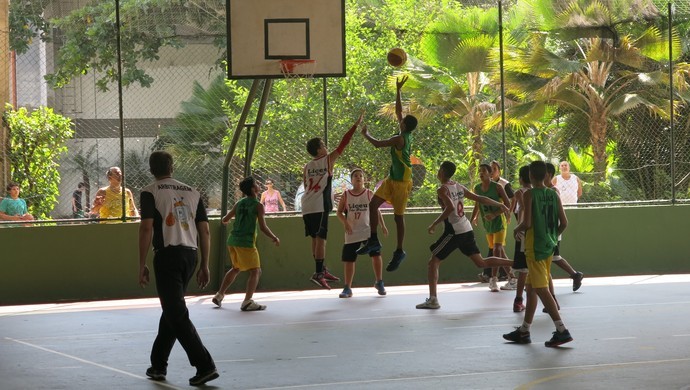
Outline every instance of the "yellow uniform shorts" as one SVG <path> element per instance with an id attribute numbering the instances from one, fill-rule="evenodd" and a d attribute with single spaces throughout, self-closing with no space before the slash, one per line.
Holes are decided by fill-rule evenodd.
<path id="1" fill-rule="evenodd" d="M 259 254 L 257 248 L 242 247 L 228 246 L 228 250 L 231 258 L 232 267 L 240 271 L 246 271 L 251 269 L 260 268 L 260 259 Z"/>
<path id="2" fill-rule="evenodd" d="M 506 229 L 501 230 L 501 231 L 493 233 L 488 233 L 486 234 L 486 238 L 488 243 L 489 249 L 493 249 L 496 243 L 500 244 L 504 246 L 506 245 Z"/>
<path id="3" fill-rule="evenodd" d="M 528 273 L 525 284 L 530 285 L 534 288 L 549 288 L 550 270 L 553 256 L 550 256 L 546 259 L 538 261 L 534 259 L 534 254 L 526 254 L 527 259 Z"/>
<path id="4" fill-rule="evenodd" d="M 389 178 L 386 178 L 375 193 L 375 195 L 391 203 L 393 207 L 395 215 L 403 215 L 406 209 L 408 200 L 412 187 L 412 181 L 396 181 Z"/>

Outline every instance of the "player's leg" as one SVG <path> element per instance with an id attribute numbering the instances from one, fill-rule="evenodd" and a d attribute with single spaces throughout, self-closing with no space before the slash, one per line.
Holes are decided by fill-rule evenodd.
<path id="1" fill-rule="evenodd" d="M 219 307 L 223 306 L 222 305 L 222 301 L 226 292 L 229 287 L 235 280 L 237 276 L 240 272 L 238 262 L 238 255 L 235 247 L 231 246 L 227 246 L 228 251 L 231 262 L 231 269 L 226 272 L 222 281 L 219 289 L 212 299 L 212 302 Z"/>
<path id="2" fill-rule="evenodd" d="M 405 222 L 404 215 L 412 185 L 411 181 L 390 181 L 390 185 L 394 190 L 391 197 L 391 201 L 394 211 L 394 218 L 396 225 L 397 245 L 391 260 L 385 269 L 390 272 L 395 271 L 404 260 L 406 256 L 403 246 L 405 234 Z"/>
<path id="3" fill-rule="evenodd" d="M 427 271 L 427 276 L 429 287 L 429 297 L 424 302 L 417 305 L 416 306 L 417 309 L 439 309 L 440 305 L 438 301 L 437 292 L 437 288 L 439 273 L 439 269 L 441 260 L 435 256 L 433 254 L 428 262 Z"/>
<path id="4" fill-rule="evenodd" d="M 379 295 L 386 295 L 387 293 L 385 289 L 384 282 L 382 277 L 383 267 L 382 263 L 383 263 L 382 257 L 380 252 L 375 252 L 370 255 L 372 262 L 372 267 L 374 272 L 375 278 L 375 282 L 374 287 L 376 288 Z"/>
<path id="5" fill-rule="evenodd" d="M 378 195 L 382 189 L 380 187 L 370 201 L 369 206 L 370 232 L 370 237 L 356 252 L 357 255 L 363 255 L 378 251 L 381 249 L 381 244 L 378 238 L 377 232 L 378 222 L 378 209 L 385 201 L 385 199 Z M 381 187 L 384 187 L 388 179 L 386 179 Z"/>
<path id="6" fill-rule="evenodd" d="M 352 296 L 352 292 L 351 288 L 354 276 L 355 270 L 355 263 L 357 256 L 356 252 L 357 248 L 361 245 L 361 242 L 354 243 L 348 243 L 343 245 L 341 257 L 343 263 L 345 284 L 343 287 L 343 290 L 339 295 L 340 298 L 348 298 Z"/>
<path id="7" fill-rule="evenodd" d="M 256 268 L 248 269 L 249 277 L 247 281 L 245 298 L 241 306 L 241 311 L 254 311 L 265 310 L 266 306 L 256 303 L 252 298 L 257 286 L 262 272 L 261 268 Z"/>
<path id="8" fill-rule="evenodd" d="M 431 256 L 427 266 L 427 277 L 429 285 L 429 298 L 422 303 L 417 305 L 416 308 L 421 309 L 436 309 L 440 308 L 440 304 L 438 303 L 437 290 L 440 263 L 456 249 L 460 249 L 465 253 L 480 254 L 477 248 L 471 231 L 467 233 L 456 235 L 451 232 L 444 232 L 438 240 L 430 246 Z M 462 243 L 467 243 L 469 240 L 469 244 L 464 248 Z"/>

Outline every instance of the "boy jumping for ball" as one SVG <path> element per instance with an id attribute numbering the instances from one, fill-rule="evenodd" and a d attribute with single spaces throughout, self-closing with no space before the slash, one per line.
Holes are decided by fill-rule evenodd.
<path id="1" fill-rule="evenodd" d="M 555 347 L 573 340 L 569 332 L 562 321 L 555 301 L 549 290 L 550 268 L 558 236 L 567 228 L 567 220 L 559 196 L 553 191 L 545 187 L 546 166 L 543 161 L 533 161 L 529 167 L 529 175 L 532 188 L 525 191 L 523 196 L 524 210 L 524 218 L 514 230 L 515 240 L 523 239 L 528 269 L 526 284 L 527 299 L 524 319 L 522 325 L 512 332 L 503 335 L 503 339 L 520 344 L 531 343 L 530 327 L 533 320 L 537 305 L 537 295 L 556 326 L 556 330 L 550 340 L 545 342 L 545 347 Z"/>
<path id="2" fill-rule="evenodd" d="M 234 216 L 235 221 L 231 232 L 227 240 L 227 247 L 231 259 L 232 267 L 225 275 L 219 290 L 212 299 L 213 303 L 220 307 L 226 291 L 235 280 L 239 273 L 245 271 L 249 272 L 246 288 L 245 298 L 240 307 L 242 311 L 253 311 L 264 310 L 266 306 L 255 303 L 252 298 L 258 284 L 261 273 L 260 259 L 256 246 L 257 227 L 278 246 L 281 242 L 266 225 L 264 206 L 258 199 L 260 187 L 253 177 L 247 177 L 240 182 L 239 187 L 245 197 L 236 203 L 230 211 L 220 221 L 226 226 Z"/>
<path id="3" fill-rule="evenodd" d="M 363 119 L 363 112 L 353 125 L 346 133 L 336 149 L 329 153 L 322 139 L 317 137 L 309 140 L 306 145 L 307 151 L 314 158 L 303 168 L 303 183 L 305 192 L 301 199 L 301 210 L 305 226 L 305 235 L 311 237 L 311 247 L 312 255 L 315 261 L 315 272 L 310 279 L 314 283 L 323 288 L 330 289 L 328 281 L 340 281 L 338 277 L 332 275 L 324 265 L 328 227 L 328 216 L 333 207 L 331 194 L 332 190 L 332 183 L 333 165 L 349 143 L 354 133 Z"/>
<path id="4" fill-rule="evenodd" d="M 444 231 L 440 238 L 430 246 L 432 254 L 428 264 L 428 279 L 430 296 L 426 301 L 416 306 L 417 309 L 439 309 L 440 305 L 437 296 L 437 286 L 441 261 L 450 255 L 455 249 L 459 249 L 463 254 L 469 257 L 478 268 L 512 266 L 512 260 L 495 257 L 483 258 L 476 244 L 471 223 L 464 213 L 464 202 L 465 198 L 469 199 L 481 204 L 494 206 L 507 212 L 507 207 L 501 203 L 484 196 L 480 196 L 475 194 L 462 185 L 451 180 L 456 170 L 455 164 L 445 160 L 441 165 L 437 174 L 437 178 L 441 184 L 437 190 L 437 197 L 443 211 L 428 228 L 429 234 L 433 234 L 437 224 L 444 223 Z"/>
<path id="5" fill-rule="evenodd" d="M 381 245 L 377 237 L 378 215 L 377 211 L 382 204 L 387 201 L 393 205 L 397 234 L 397 247 L 393 254 L 392 260 L 388 264 L 386 270 L 391 272 L 397 269 L 406 256 L 403 246 L 405 231 L 404 213 L 412 186 L 412 174 L 410 156 L 412 132 L 417 127 L 417 118 L 411 115 L 402 116 L 401 89 L 409 77 L 404 76 L 396 80 L 396 116 L 398 121 L 399 129 L 397 134 L 385 140 L 378 140 L 369 134 L 366 125 L 362 127 L 362 134 L 375 148 L 389 147 L 392 161 L 389 175 L 375 193 L 369 205 L 369 214 L 371 230 L 370 236 L 365 245 L 358 249 L 356 253 L 362 255 L 380 251 Z"/>

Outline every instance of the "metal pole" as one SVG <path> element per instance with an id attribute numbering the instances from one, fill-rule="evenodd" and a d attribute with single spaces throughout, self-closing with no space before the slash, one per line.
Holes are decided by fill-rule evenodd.
<path id="1" fill-rule="evenodd" d="M 122 194 L 121 201 L 122 213 L 121 218 L 124 223 L 126 220 L 126 174 L 124 152 L 124 125 L 123 104 L 122 73 L 121 44 L 120 0 L 115 0 L 116 26 L 116 40 L 117 62 L 117 71 L 118 103 L 120 139 L 120 166 L 122 170 L 122 175 L 121 188 Z"/>
<path id="2" fill-rule="evenodd" d="M 262 123 L 262 119 L 265 112 L 265 108 L 269 97 L 272 86 L 272 79 L 266 79 L 265 82 L 263 91 L 255 122 L 253 129 L 251 140 L 248 146 L 248 150 L 247 157 L 245 161 L 245 171 L 248 177 L 251 173 L 251 162 L 253 161 L 253 157 L 258 137 Z"/>
<path id="3" fill-rule="evenodd" d="M 327 88 L 327 81 L 326 77 L 322 77 L 323 83 L 323 89 L 322 87 L 323 95 L 323 107 L 324 127 L 324 143 L 327 147 L 328 145 L 328 111 Z"/>
<path id="4" fill-rule="evenodd" d="M 672 26 L 673 20 L 673 6 L 672 2 L 668 2 L 668 18 L 669 54 L 669 76 L 670 98 L 670 171 L 672 186 L 672 196 L 671 203 L 675 205 L 676 201 L 675 165 L 674 117 L 675 114 L 674 109 L 674 94 L 673 73 L 674 69 L 673 65 L 673 30 Z"/>
<path id="5" fill-rule="evenodd" d="M 498 12 L 499 34 L 499 57 L 500 79 L 501 126 L 502 138 L 502 157 L 504 170 L 508 170 L 507 161 L 506 139 L 505 124 L 505 106 L 504 101 L 505 97 L 504 74 L 504 57 L 503 44 L 502 1 L 498 0 Z M 508 175 L 509 179 L 510 175 Z"/>

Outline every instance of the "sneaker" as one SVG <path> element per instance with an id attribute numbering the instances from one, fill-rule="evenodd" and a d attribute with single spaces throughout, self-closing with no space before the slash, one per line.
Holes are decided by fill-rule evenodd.
<path id="1" fill-rule="evenodd" d="M 392 259 L 389 263 L 386 268 L 386 271 L 391 272 L 397 270 L 400 265 L 404 260 L 406 256 L 406 252 L 405 251 L 401 249 L 396 249 L 398 250 L 394 251 Z"/>
<path id="2" fill-rule="evenodd" d="M 310 279 L 312 282 L 319 286 L 327 289 L 330 290 L 331 288 L 327 282 L 324 277 L 324 273 L 314 273 Z"/>
<path id="3" fill-rule="evenodd" d="M 328 281 L 332 282 L 336 282 L 341 281 L 339 280 L 341 279 L 336 276 L 332 275 L 326 267 L 324 267 L 323 277 Z"/>
<path id="4" fill-rule="evenodd" d="M 387 293 L 385 289 L 383 280 L 380 280 L 376 282 L 374 286 L 377 290 L 379 295 L 384 296 L 387 294 Z"/>
<path id="5" fill-rule="evenodd" d="M 353 296 L 351 288 L 347 287 L 346 286 L 340 294 L 339 293 L 339 298 L 349 298 Z"/>
<path id="6" fill-rule="evenodd" d="M 557 331 L 553 332 L 553 336 L 550 340 L 545 342 L 545 347 L 554 347 L 573 341 L 573 339 L 567 329 L 562 332 Z"/>
<path id="7" fill-rule="evenodd" d="M 254 301 L 250 299 L 251 300 L 245 301 L 243 302 L 241 306 L 241 311 L 258 311 L 265 310 L 267 306 L 258 304 Z"/>
<path id="8" fill-rule="evenodd" d="M 219 292 L 217 293 L 216 293 L 212 299 L 212 301 L 216 306 L 221 307 L 222 305 L 222 301 L 224 298 L 224 294 L 223 294 Z"/>
<path id="9" fill-rule="evenodd" d="M 507 283 L 500 287 L 500 290 L 516 290 L 517 288 L 517 278 L 510 278 L 510 279 Z"/>
<path id="10" fill-rule="evenodd" d="M 489 282 L 489 288 L 491 292 L 498 292 L 500 291 L 498 285 L 498 278 L 496 277 L 492 277 Z"/>
<path id="11" fill-rule="evenodd" d="M 479 281 L 482 283 L 487 283 L 490 281 L 490 277 L 483 273 L 479 273 L 478 276 Z"/>
<path id="12" fill-rule="evenodd" d="M 164 381 L 166 378 L 167 373 L 166 370 L 163 370 L 157 369 L 153 367 L 149 367 L 146 371 L 146 375 L 153 380 L 158 381 Z"/>
<path id="13" fill-rule="evenodd" d="M 503 335 L 503 339 L 519 344 L 527 344 L 531 343 L 531 336 L 529 331 L 524 332 L 520 331 L 520 327 L 517 327 L 514 331 Z"/>
<path id="14" fill-rule="evenodd" d="M 437 299 L 437 297 L 430 297 L 425 300 L 425 302 L 417 305 L 416 306 L 417 309 L 439 309 L 440 305 Z"/>
<path id="15" fill-rule="evenodd" d="M 573 282 L 573 288 L 572 286 L 573 291 L 576 291 L 581 287 L 582 283 L 582 279 L 584 278 L 584 274 L 581 272 L 577 272 L 572 276 Z"/>
<path id="16" fill-rule="evenodd" d="M 379 239 L 377 239 L 371 240 L 373 239 L 369 238 L 364 245 L 357 249 L 356 254 L 359 255 L 365 255 L 374 252 L 376 252 L 381 250 L 382 246 L 378 240 Z"/>
<path id="17" fill-rule="evenodd" d="M 521 297 L 516 297 L 514 301 L 513 308 L 513 312 L 517 313 L 521 312 L 525 310 L 525 306 L 523 303 L 523 298 Z"/>
<path id="18" fill-rule="evenodd" d="M 189 379 L 189 384 L 192 386 L 199 386 L 204 384 L 219 377 L 219 375 L 215 367 L 211 369 L 201 373 L 197 372 L 195 376 Z"/>

